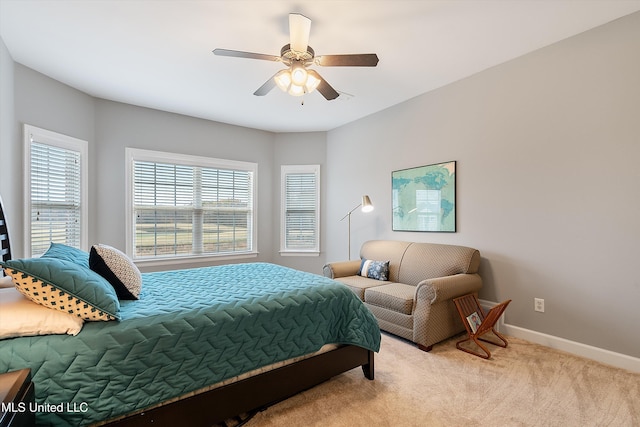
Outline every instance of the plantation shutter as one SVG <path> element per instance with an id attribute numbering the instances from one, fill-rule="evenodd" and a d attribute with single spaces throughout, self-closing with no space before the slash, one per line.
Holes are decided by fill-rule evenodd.
<path id="1" fill-rule="evenodd" d="M 192 245 L 193 185 L 193 168 L 188 166 L 157 163 L 140 161 L 134 163 L 134 206 L 136 221 L 136 256 L 176 255 L 192 253 Z"/>
<path id="2" fill-rule="evenodd" d="M 51 242 L 60 243 L 75 247 L 80 248 L 82 243 L 81 153 L 77 151 L 58 147 L 38 142 L 32 139 L 30 149 L 31 235 L 31 256 L 38 256 L 44 253 L 49 247 Z"/>
<path id="3" fill-rule="evenodd" d="M 135 223 L 134 256 L 138 258 L 174 255 L 178 256 L 222 254 L 253 251 L 252 237 L 253 211 L 253 173 L 249 171 L 233 170 L 134 160 L 133 197 Z"/>
<path id="4" fill-rule="evenodd" d="M 248 171 L 202 168 L 202 209 L 206 226 L 203 232 L 203 247 L 206 252 L 244 252 L 252 249 L 253 199 L 253 174 Z"/>
<path id="5" fill-rule="evenodd" d="M 318 240 L 319 221 L 318 208 L 318 175 L 316 167 L 307 167 L 307 171 L 289 170 L 283 169 L 284 183 L 284 251 L 318 251 Z"/>

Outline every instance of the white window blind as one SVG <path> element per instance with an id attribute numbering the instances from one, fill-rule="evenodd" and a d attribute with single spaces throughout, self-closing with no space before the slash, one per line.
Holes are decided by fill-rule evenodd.
<path id="1" fill-rule="evenodd" d="M 231 162 L 228 167 L 223 167 L 226 161 L 215 159 L 207 159 L 129 149 L 133 153 L 131 159 L 133 167 L 132 188 L 132 199 L 133 232 L 131 248 L 133 257 L 140 260 L 167 257 L 185 257 L 239 254 L 254 252 L 254 174 L 255 164 L 238 164 Z M 167 162 L 167 156 L 182 162 Z M 222 166 L 211 167 L 206 163 L 215 163 Z"/>
<path id="2" fill-rule="evenodd" d="M 281 252 L 319 253 L 319 165 L 305 165 L 297 166 L 287 165 L 282 167 L 282 198 L 283 204 L 282 213 Z"/>
<path id="3" fill-rule="evenodd" d="M 49 248 L 51 242 L 60 243 L 79 248 L 86 249 L 86 167 L 84 163 L 86 155 L 87 142 L 26 125 L 25 130 L 27 161 L 26 176 L 28 200 L 29 229 L 27 240 L 27 252 L 32 256 L 39 256 Z"/>

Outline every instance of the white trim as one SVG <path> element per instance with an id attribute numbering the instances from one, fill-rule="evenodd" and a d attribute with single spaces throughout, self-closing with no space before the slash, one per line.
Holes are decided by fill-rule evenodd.
<path id="1" fill-rule="evenodd" d="M 169 266 L 178 265 L 225 261 L 242 259 L 255 258 L 258 256 L 258 252 L 249 252 L 245 254 L 231 254 L 227 255 L 205 256 L 166 257 L 159 257 L 152 259 L 142 259 L 134 260 L 135 266 L 144 267 Z"/>
<path id="2" fill-rule="evenodd" d="M 25 227 L 27 231 L 24 234 L 24 252 L 27 257 L 31 257 L 31 144 L 32 140 L 45 144 L 68 150 L 76 151 L 80 153 L 81 193 L 81 249 L 88 251 L 88 206 L 89 202 L 88 197 L 88 141 L 83 140 L 62 134 L 32 126 L 25 123 L 23 126 L 23 145 L 24 155 L 23 162 L 24 200 L 25 210 L 24 215 Z"/>
<path id="3" fill-rule="evenodd" d="M 134 253 L 133 244 L 133 236 L 135 232 L 132 211 L 133 213 L 133 175 L 133 168 L 134 149 L 125 147 L 125 225 L 125 253 L 133 260 L 132 254 Z"/>
<path id="4" fill-rule="evenodd" d="M 522 339 L 558 350 L 564 351 L 575 355 L 603 363 L 619 368 L 635 372 L 640 372 L 640 358 L 635 357 L 592 346 L 539 332 L 508 324 L 504 322 L 504 317 L 499 320 L 499 331 L 507 335 Z M 497 304 L 486 300 L 480 300 L 482 308 L 491 307 Z"/>
<path id="5" fill-rule="evenodd" d="M 301 256 L 316 257 L 320 255 L 320 252 L 316 251 L 281 251 L 279 252 L 281 256 Z"/>
<path id="6" fill-rule="evenodd" d="M 144 161 L 161 162 L 190 166 L 204 166 L 213 168 L 228 169 L 237 169 L 245 171 L 251 171 L 257 174 L 257 163 L 222 159 L 190 155 L 177 153 L 173 153 L 156 151 L 126 147 L 125 152 L 128 159 L 143 159 Z"/>
<path id="7" fill-rule="evenodd" d="M 281 256 L 319 256 L 320 252 L 320 164 L 313 164 L 311 165 L 281 165 L 281 200 L 280 221 L 280 250 L 279 252 Z M 316 194 L 315 206 L 316 208 L 316 224 L 315 231 L 316 243 L 314 248 L 309 250 L 289 249 L 286 246 L 286 180 L 286 176 L 292 173 L 298 173 L 315 174 Z"/>

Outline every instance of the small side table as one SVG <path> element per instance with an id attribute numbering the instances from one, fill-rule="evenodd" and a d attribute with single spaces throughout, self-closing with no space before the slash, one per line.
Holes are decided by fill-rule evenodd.
<path id="1" fill-rule="evenodd" d="M 30 369 L 24 369 L 0 374 L 0 400 L 2 403 L 0 406 L 0 427 L 31 427 L 35 425 L 35 412 L 31 411 L 30 404 L 34 403 L 35 399 L 35 394 L 34 385 L 31 379 L 31 373 Z"/>

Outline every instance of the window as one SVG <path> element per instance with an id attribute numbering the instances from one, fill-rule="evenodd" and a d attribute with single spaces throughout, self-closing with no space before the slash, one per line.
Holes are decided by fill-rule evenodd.
<path id="1" fill-rule="evenodd" d="M 294 253 L 298 254 L 319 255 L 319 195 L 320 165 L 303 165 L 299 166 L 287 165 L 281 167 L 281 196 L 282 202 L 281 225 L 281 253 L 285 255 Z"/>
<path id="2" fill-rule="evenodd" d="M 127 250 L 130 256 L 139 261 L 183 258 L 187 260 L 195 257 L 218 256 L 256 256 L 256 216 L 254 198 L 255 177 L 257 173 L 257 164 L 127 148 L 126 152 L 128 168 L 127 185 Z"/>
<path id="3" fill-rule="evenodd" d="M 28 125 L 24 125 L 26 217 L 27 230 L 25 238 L 25 253 L 33 257 L 43 254 L 48 248 L 51 242 L 60 243 L 87 250 L 88 211 L 87 202 L 87 162 L 88 142 Z"/>

